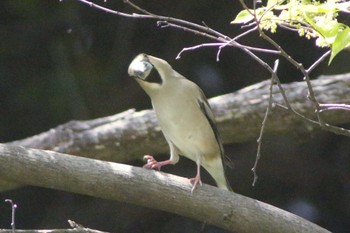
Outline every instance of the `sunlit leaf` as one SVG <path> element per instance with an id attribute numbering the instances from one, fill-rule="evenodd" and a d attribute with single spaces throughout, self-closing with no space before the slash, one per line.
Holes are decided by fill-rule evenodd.
<path id="1" fill-rule="evenodd" d="M 341 25 L 341 24 L 336 22 L 330 27 L 331 26 L 320 27 L 318 28 L 322 28 L 322 34 L 325 38 L 325 39 L 329 44 L 333 44 L 336 39 L 338 36 L 340 31 Z"/>
<path id="2" fill-rule="evenodd" d="M 335 56 L 346 47 L 350 46 L 350 29 L 349 27 L 344 25 L 345 27 L 345 29 L 339 32 L 336 37 L 333 43 L 332 48 L 331 56 L 329 61 L 329 65 L 330 64 Z"/>
<path id="3" fill-rule="evenodd" d="M 237 14 L 236 18 L 232 21 L 231 20 L 231 24 L 243 24 L 251 21 L 255 18 L 254 17 L 249 11 L 253 11 L 251 10 L 243 10 Z"/>

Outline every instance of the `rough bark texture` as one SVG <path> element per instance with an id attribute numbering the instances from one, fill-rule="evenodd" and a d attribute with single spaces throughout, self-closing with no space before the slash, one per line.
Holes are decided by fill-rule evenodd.
<path id="1" fill-rule="evenodd" d="M 191 185 L 188 179 L 164 173 L 121 164 L 90 159 L 52 152 L 0 144 L 0 176 L 11 181 L 32 185 L 88 195 L 101 198 L 131 203 L 182 215 L 201 221 L 235 232 L 266 232 L 270 233 L 303 232 L 328 232 L 328 231 L 300 217 L 272 206 L 238 194 L 206 185 L 199 186 L 191 196 Z"/>
<path id="2" fill-rule="evenodd" d="M 87 121 L 72 121 L 35 136 L 12 142 L 7 144 L 40 149 L 51 150 L 64 153 L 78 155 L 98 159 L 119 162 L 123 162 L 142 158 L 143 154 L 157 154 L 167 152 L 168 148 L 157 122 L 156 116 L 152 110 L 145 110 L 137 112 L 132 109 L 115 115 Z M 225 144 L 244 142 L 257 139 L 261 127 L 261 123 L 268 104 L 269 88 L 270 81 L 268 80 L 245 88 L 235 92 L 210 99 L 210 104 L 216 117 L 218 127 Z M 331 76 L 322 76 L 312 82 L 317 99 L 321 103 L 339 103 L 350 104 L 350 74 Z M 302 135 L 317 132 L 320 128 L 309 124 L 297 117 L 289 111 L 276 106 L 272 111 L 265 131 L 266 135 L 289 134 Z M 315 110 L 312 104 L 307 98 L 308 92 L 305 82 L 296 82 L 282 85 L 291 104 L 297 111 L 310 118 L 315 119 Z M 324 114 L 325 120 L 330 123 L 338 125 L 350 122 L 349 112 L 343 111 L 332 111 Z M 274 103 L 285 105 L 278 88 L 274 86 Z"/>

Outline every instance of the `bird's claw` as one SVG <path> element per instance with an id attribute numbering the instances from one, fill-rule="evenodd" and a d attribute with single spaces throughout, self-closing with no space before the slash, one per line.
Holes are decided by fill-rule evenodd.
<path id="1" fill-rule="evenodd" d="M 191 195 L 195 189 L 198 183 L 201 187 L 202 186 L 202 182 L 200 178 L 201 177 L 197 175 L 196 177 L 192 178 L 190 178 L 190 183 L 192 184 Z"/>
<path id="2" fill-rule="evenodd" d="M 148 163 L 147 164 L 155 161 L 156 163 L 156 160 L 152 157 L 154 156 L 149 155 L 145 155 L 143 158 L 144 161 Z"/>
<path id="3" fill-rule="evenodd" d="M 174 162 L 171 160 L 167 160 L 158 162 L 158 161 L 153 158 L 153 156 L 149 155 L 145 155 L 143 158 L 143 159 L 148 162 L 143 166 L 144 168 L 160 170 L 161 167 L 169 164 L 171 164 Z"/>
<path id="4" fill-rule="evenodd" d="M 143 167 L 149 169 L 161 170 L 159 169 L 164 165 L 166 165 L 162 163 L 164 162 L 159 162 L 156 160 L 155 160 L 153 156 L 149 155 L 145 155 L 143 158 L 143 160 L 147 162 Z"/>

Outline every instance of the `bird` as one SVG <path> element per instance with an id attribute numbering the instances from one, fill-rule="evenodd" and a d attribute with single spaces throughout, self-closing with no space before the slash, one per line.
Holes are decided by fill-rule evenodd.
<path id="1" fill-rule="evenodd" d="M 143 157 L 148 161 L 143 167 L 159 170 L 162 166 L 170 164 L 175 164 L 179 161 L 180 155 L 188 158 L 195 162 L 197 166 L 196 177 L 189 179 L 192 185 L 191 194 L 195 190 L 197 185 L 202 185 L 200 167 L 204 167 L 215 181 L 219 188 L 232 191 L 225 175 L 224 162 L 224 150 L 219 132 L 216 126 L 213 113 L 205 95 L 199 86 L 174 70 L 168 62 L 160 58 L 142 53 L 133 59 L 128 68 L 128 72 L 129 76 L 134 78 L 150 98 L 150 99 L 161 129 L 170 149 L 170 159 L 163 161 L 157 161 L 150 154 Z"/>

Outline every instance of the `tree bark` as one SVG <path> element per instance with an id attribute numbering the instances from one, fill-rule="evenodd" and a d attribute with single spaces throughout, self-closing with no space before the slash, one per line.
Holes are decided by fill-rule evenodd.
<path id="1" fill-rule="evenodd" d="M 86 121 L 72 121 L 35 136 L 12 142 L 7 144 L 40 149 L 51 150 L 64 153 L 84 156 L 97 159 L 119 162 L 123 162 L 142 158 L 145 153 L 156 154 L 167 152 L 168 147 L 159 127 L 153 110 L 145 110 L 137 112 L 133 109 L 112 116 Z M 238 143 L 257 139 L 268 103 L 270 79 L 232 93 L 216 97 L 209 100 L 215 116 L 219 130 L 225 144 Z M 350 104 L 350 73 L 345 75 L 322 76 L 312 82 L 317 100 L 321 103 L 339 103 Z M 318 132 L 320 127 L 311 125 L 297 117 L 289 111 L 282 108 L 275 107 L 272 111 L 264 133 L 268 135 L 292 134 L 297 135 Z M 291 103 L 295 110 L 312 119 L 316 119 L 315 110 L 312 103 L 307 98 L 308 92 L 305 82 L 295 82 L 282 85 Z M 349 113 L 342 111 L 332 111 L 323 114 L 326 121 L 336 125 L 350 123 Z M 277 87 L 274 87 L 273 102 L 285 105 L 282 97 Z"/>
<path id="2" fill-rule="evenodd" d="M 125 202 L 174 213 L 208 223 L 233 232 L 267 232 L 271 233 L 304 232 L 330 232 L 298 216 L 261 202 L 238 194 L 207 185 L 199 186 L 191 195 L 191 185 L 188 179 L 160 172 L 127 165 L 79 157 L 60 153 L 0 144 L 0 176 L 8 180 L 28 185 L 32 185 L 88 195 L 100 198 Z"/>

